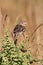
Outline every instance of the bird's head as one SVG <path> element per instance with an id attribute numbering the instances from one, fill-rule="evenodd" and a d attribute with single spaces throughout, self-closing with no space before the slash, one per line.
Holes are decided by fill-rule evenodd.
<path id="1" fill-rule="evenodd" d="M 25 21 L 22 22 L 21 20 L 18 24 L 23 26 L 27 26 L 27 22 Z"/>
<path id="2" fill-rule="evenodd" d="M 28 25 L 27 20 L 25 16 L 22 17 L 22 15 L 19 15 L 16 19 L 17 22 L 18 20 L 18 24 L 23 26 L 27 26 Z"/>

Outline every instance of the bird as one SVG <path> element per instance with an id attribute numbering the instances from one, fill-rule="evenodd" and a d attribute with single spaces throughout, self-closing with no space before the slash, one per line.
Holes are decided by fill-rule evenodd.
<path id="1" fill-rule="evenodd" d="M 19 34 L 23 34 L 21 35 L 25 36 L 24 33 L 26 31 L 26 27 L 25 27 L 27 23 L 25 22 L 20 21 L 15 27 L 13 30 L 13 32 L 14 36 L 13 34 L 14 39 L 14 43 L 17 44 L 17 37 Z"/>

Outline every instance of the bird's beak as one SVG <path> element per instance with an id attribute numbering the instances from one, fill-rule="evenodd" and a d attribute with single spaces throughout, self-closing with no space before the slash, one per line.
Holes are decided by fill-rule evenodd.
<path id="1" fill-rule="evenodd" d="M 27 26 L 27 22 L 25 22 L 24 21 L 23 26 Z"/>

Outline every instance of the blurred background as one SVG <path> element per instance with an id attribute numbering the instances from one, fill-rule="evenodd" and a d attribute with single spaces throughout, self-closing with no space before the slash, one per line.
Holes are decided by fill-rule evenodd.
<path id="1" fill-rule="evenodd" d="M 11 33 L 13 29 L 18 22 L 18 21 L 17 17 L 21 16 L 21 18 L 24 22 L 24 20 L 28 23 L 27 28 L 27 32 L 25 33 L 29 35 L 28 36 L 33 32 L 36 27 L 42 23 L 43 23 L 43 0 L 0 0 L 0 8 L 2 8 L 2 15 L 4 16 L 6 13 L 9 17 L 9 21 L 10 19 L 8 26 L 8 28 L 11 36 Z M 33 36 L 32 38 L 34 39 L 29 42 L 29 43 L 31 47 L 31 52 L 34 57 L 38 58 L 42 58 L 43 56 L 43 26 L 41 26 Z"/>

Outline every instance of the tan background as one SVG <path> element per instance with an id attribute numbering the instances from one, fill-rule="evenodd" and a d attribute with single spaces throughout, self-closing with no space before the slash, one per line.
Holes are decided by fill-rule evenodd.
<path id="1" fill-rule="evenodd" d="M 14 27 L 17 23 L 18 21 L 17 22 L 16 18 L 21 15 L 23 20 L 25 19 L 28 24 L 28 28 L 27 26 L 28 30 L 28 33 L 29 35 L 33 32 L 36 27 L 37 26 L 42 23 L 43 23 L 43 0 L 0 0 L 0 8 L 2 8 L 2 12 L 3 16 L 5 13 L 8 14 L 8 15 L 10 19 L 10 21 L 8 25 L 8 28 L 10 32 L 11 33 Z M 37 58 L 42 58 L 43 56 L 43 46 L 41 46 L 39 45 L 42 44 L 43 45 L 43 25 L 41 28 L 40 26 L 40 30 L 39 28 L 35 34 L 34 33 L 33 40 L 28 43 L 31 45 L 31 49 L 33 49 L 31 51 L 33 56 L 35 56 Z M 40 65 L 41 65 L 41 64 L 40 63 Z"/>

